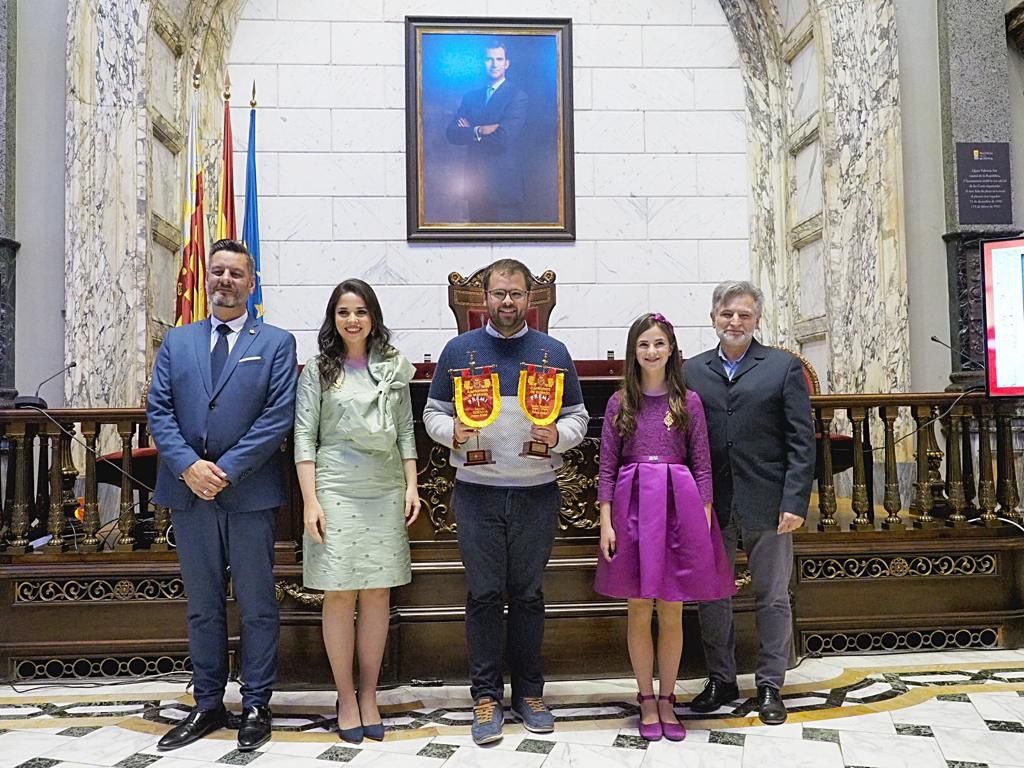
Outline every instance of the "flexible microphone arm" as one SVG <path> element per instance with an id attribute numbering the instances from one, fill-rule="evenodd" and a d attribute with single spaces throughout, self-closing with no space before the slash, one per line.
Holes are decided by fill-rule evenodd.
<path id="1" fill-rule="evenodd" d="M 19 396 L 14 399 L 14 408 L 24 408 L 31 407 L 45 410 L 48 407 L 45 400 L 38 396 L 43 385 L 57 377 L 62 375 L 71 369 L 77 366 L 77 362 L 73 361 L 54 374 L 46 378 L 42 381 L 38 385 L 34 395 L 29 395 Z"/>
<path id="2" fill-rule="evenodd" d="M 983 363 L 973 359 L 961 350 L 956 349 L 933 334 L 930 338 L 931 341 L 937 343 L 942 346 L 957 354 L 966 362 L 984 368 Z"/>

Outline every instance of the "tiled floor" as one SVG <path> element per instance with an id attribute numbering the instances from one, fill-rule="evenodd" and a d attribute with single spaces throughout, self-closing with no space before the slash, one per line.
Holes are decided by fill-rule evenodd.
<path id="1" fill-rule="evenodd" d="M 785 726 L 761 726 L 745 697 L 711 715 L 697 716 L 680 703 L 679 712 L 690 730 L 686 742 L 645 744 L 638 736 L 633 681 L 619 680 L 551 683 L 546 694 L 559 722 L 554 735 L 532 735 L 508 720 L 503 741 L 485 749 L 473 746 L 468 731 L 470 701 L 465 687 L 402 688 L 380 694 L 390 732 L 384 743 L 365 742 L 358 747 L 344 746 L 331 730 L 333 692 L 279 692 L 274 696 L 274 739 L 260 751 L 245 755 L 234 750 L 234 732 L 225 730 L 174 753 L 156 753 L 155 742 L 192 702 L 181 685 L 153 682 L 93 688 L 32 687 L 0 688 L 0 768 L 84 768 L 91 766 L 198 768 L 202 766 L 251 765 L 255 768 L 327 768 L 328 761 L 383 768 L 513 768 L 581 766 L 588 768 L 855 768 L 993 768 L 1024 767 L 1024 651 L 975 651 L 809 659 L 790 673 L 784 693 L 791 715 Z M 701 680 L 682 680 L 676 690 L 684 701 L 701 688 Z M 748 697 L 752 682 L 747 676 L 739 681 Z M 237 690 L 232 690 L 227 703 L 237 705 Z"/>

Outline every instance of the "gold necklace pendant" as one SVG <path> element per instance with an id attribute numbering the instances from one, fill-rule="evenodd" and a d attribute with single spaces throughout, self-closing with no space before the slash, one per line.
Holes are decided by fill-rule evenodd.
<path id="1" fill-rule="evenodd" d="M 674 422 L 671 411 L 667 411 L 663 420 L 667 430 L 671 428 Z"/>

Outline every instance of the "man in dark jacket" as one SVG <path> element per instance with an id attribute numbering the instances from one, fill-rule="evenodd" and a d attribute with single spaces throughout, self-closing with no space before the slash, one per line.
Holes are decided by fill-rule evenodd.
<path id="1" fill-rule="evenodd" d="M 808 508 L 815 463 L 814 427 L 807 386 L 800 360 L 786 351 L 762 346 L 753 336 L 762 315 L 763 294 L 755 285 L 744 281 L 720 283 L 713 293 L 711 318 L 721 344 L 685 362 L 686 384 L 700 395 L 705 409 L 711 449 L 715 507 L 730 563 L 734 563 L 738 539 L 747 554 L 755 600 L 759 653 L 755 676 L 760 719 L 767 724 L 781 724 L 788 715 L 780 695 L 792 643 L 792 617 L 788 590 L 793 562 L 792 532 L 803 524 Z M 710 679 L 704 689 L 689 705 L 696 712 L 710 712 L 737 698 L 734 626 L 730 599 L 701 604 L 698 610 Z"/>

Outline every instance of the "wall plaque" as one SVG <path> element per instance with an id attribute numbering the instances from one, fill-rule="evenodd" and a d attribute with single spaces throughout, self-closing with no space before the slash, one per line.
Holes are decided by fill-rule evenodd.
<path id="1" fill-rule="evenodd" d="M 1011 224 L 1013 219 L 1011 192 L 1009 147 L 1008 142 L 958 142 L 956 146 L 959 219 L 960 225 L 975 224 Z"/>

